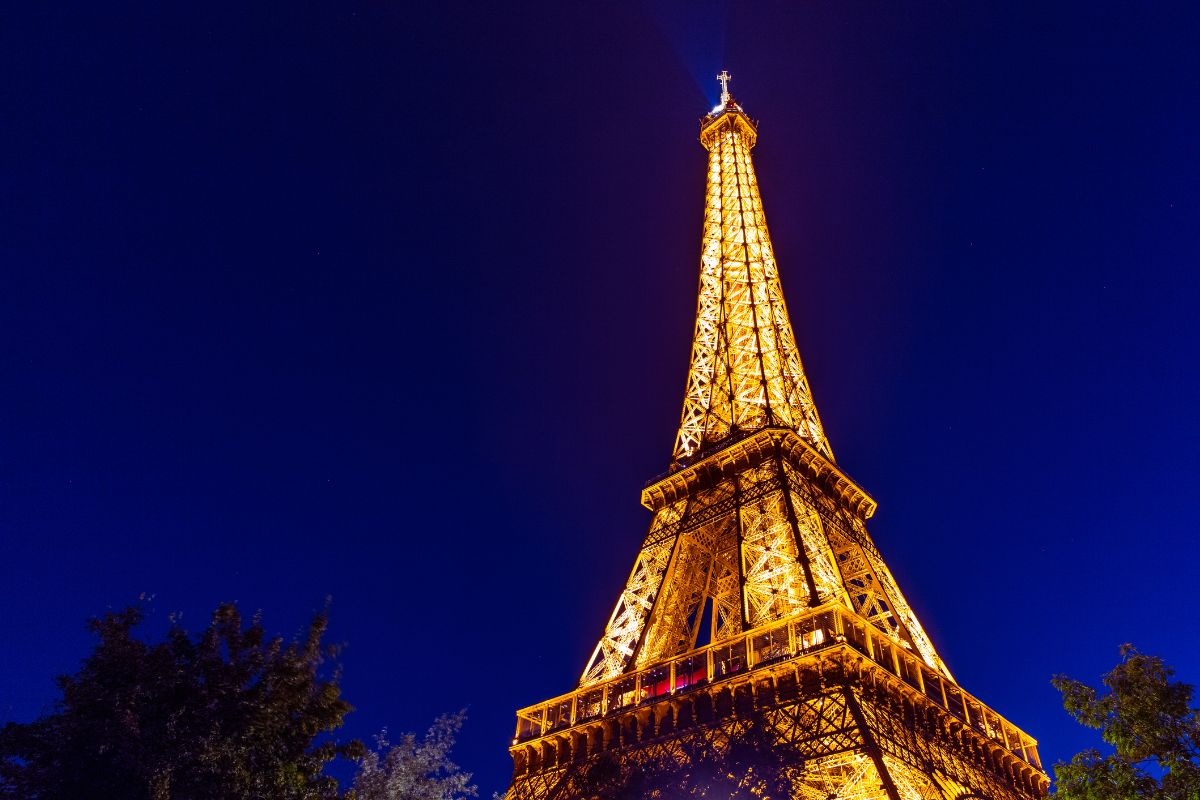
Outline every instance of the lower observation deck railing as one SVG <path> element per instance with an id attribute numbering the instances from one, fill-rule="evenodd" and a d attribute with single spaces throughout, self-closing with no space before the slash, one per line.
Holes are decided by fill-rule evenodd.
<path id="1" fill-rule="evenodd" d="M 619 714 L 632 708 L 723 681 L 789 659 L 840 646 L 851 647 L 980 734 L 992 740 L 1037 769 L 1041 769 L 1035 740 L 919 659 L 914 653 L 861 617 L 842 606 L 829 604 L 687 653 L 664 662 L 599 683 L 518 711 L 514 746 L 583 723 Z"/>

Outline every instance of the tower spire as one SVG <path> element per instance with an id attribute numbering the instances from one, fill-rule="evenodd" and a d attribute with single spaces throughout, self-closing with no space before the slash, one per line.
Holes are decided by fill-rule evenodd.
<path id="1" fill-rule="evenodd" d="M 721 98 L 721 106 L 726 106 L 731 98 L 731 96 L 728 90 L 728 84 L 731 77 L 729 73 L 724 69 L 721 73 L 716 76 L 722 87 Z"/>
<path id="2" fill-rule="evenodd" d="M 728 94 L 729 72 L 721 71 L 722 104 L 701 121 L 700 141 L 709 152 L 696 327 L 680 425 L 673 452 L 672 466 L 680 466 L 725 439 L 770 427 L 790 428 L 831 462 L 834 453 L 825 437 L 800 358 L 785 303 L 750 151 L 757 142 L 757 128 Z"/>

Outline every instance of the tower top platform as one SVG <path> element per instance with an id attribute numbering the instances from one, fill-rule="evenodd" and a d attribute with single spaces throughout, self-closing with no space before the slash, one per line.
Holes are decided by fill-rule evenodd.
<path id="1" fill-rule="evenodd" d="M 727 71 L 723 71 L 716 77 L 722 86 L 720 102 L 700 122 L 700 141 L 709 150 L 721 130 L 737 130 L 746 138 L 748 147 L 753 147 L 757 138 L 757 124 L 748 117 L 740 105 L 736 103 L 728 89 L 728 84 L 731 77 Z"/>

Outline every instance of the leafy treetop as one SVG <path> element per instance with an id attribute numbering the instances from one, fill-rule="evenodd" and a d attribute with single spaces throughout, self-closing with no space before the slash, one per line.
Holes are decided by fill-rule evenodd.
<path id="1" fill-rule="evenodd" d="M 1101 679 L 1105 692 L 1059 674 L 1051 682 L 1062 694 L 1065 709 L 1081 724 L 1100 730 L 1103 740 L 1112 747 L 1113 753 L 1102 756 L 1097 749 L 1084 750 L 1067 763 L 1056 763 L 1056 797 L 1062 800 L 1200 800 L 1200 716 L 1192 706 L 1193 686 L 1170 679 L 1175 672 L 1158 657 L 1141 654 L 1128 643 L 1120 648 L 1121 662 Z"/>
<path id="2" fill-rule="evenodd" d="M 8 723 L 0 732 L 0 796 L 42 800 L 101 796 L 115 800 L 212 800 L 321 800 L 338 797 L 337 782 L 322 771 L 338 755 L 362 756 L 362 745 L 317 741 L 321 735 L 338 728 L 351 707 L 341 696 L 338 671 L 323 677 L 323 665 L 333 652 L 320 644 L 328 623 L 326 613 L 316 614 L 301 637 L 289 643 L 266 634 L 258 615 L 247 626 L 233 603 L 216 608 L 206 629 L 194 639 L 175 621 L 162 643 L 148 644 L 133 635 L 144 614 L 133 607 L 92 620 L 89 626 L 100 640 L 77 674 L 57 679 L 62 695 L 51 712 L 30 723 Z"/>

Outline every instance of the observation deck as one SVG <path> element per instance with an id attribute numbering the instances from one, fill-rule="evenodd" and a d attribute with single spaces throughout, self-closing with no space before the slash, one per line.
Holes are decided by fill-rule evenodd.
<path id="1" fill-rule="evenodd" d="M 702 647 L 669 660 L 518 710 L 516 729 L 511 748 L 518 773 L 553 768 L 563 760 L 577 759 L 614 746 L 623 724 L 648 724 L 646 730 L 655 731 L 656 707 L 696 695 L 728 695 L 730 702 L 749 693 L 751 704 L 779 702 L 836 684 L 870 687 L 903 699 L 912 711 L 936 719 L 967 753 L 985 753 L 990 765 L 1023 782 L 1032 792 L 1043 792 L 1048 784 L 1038 753 L 1036 740 L 924 663 L 916 654 L 843 605 L 831 603 L 720 642 Z M 720 703 L 713 702 L 709 714 L 720 716 Z M 641 741 L 647 734 L 639 733 L 632 737 Z"/>
<path id="2" fill-rule="evenodd" d="M 851 510 L 864 520 L 871 518 L 877 509 L 877 503 L 848 475 L 788 427 L 772 426 L 734 432 L 647 482 L 643 488 L 641 500 L 643 506 L 653 511 L 693 491 L 698 487 L 709 485 L 742 469 L 762 462 L 778 449 L 813 480 L 826 487 L 842 499 Z"/>

